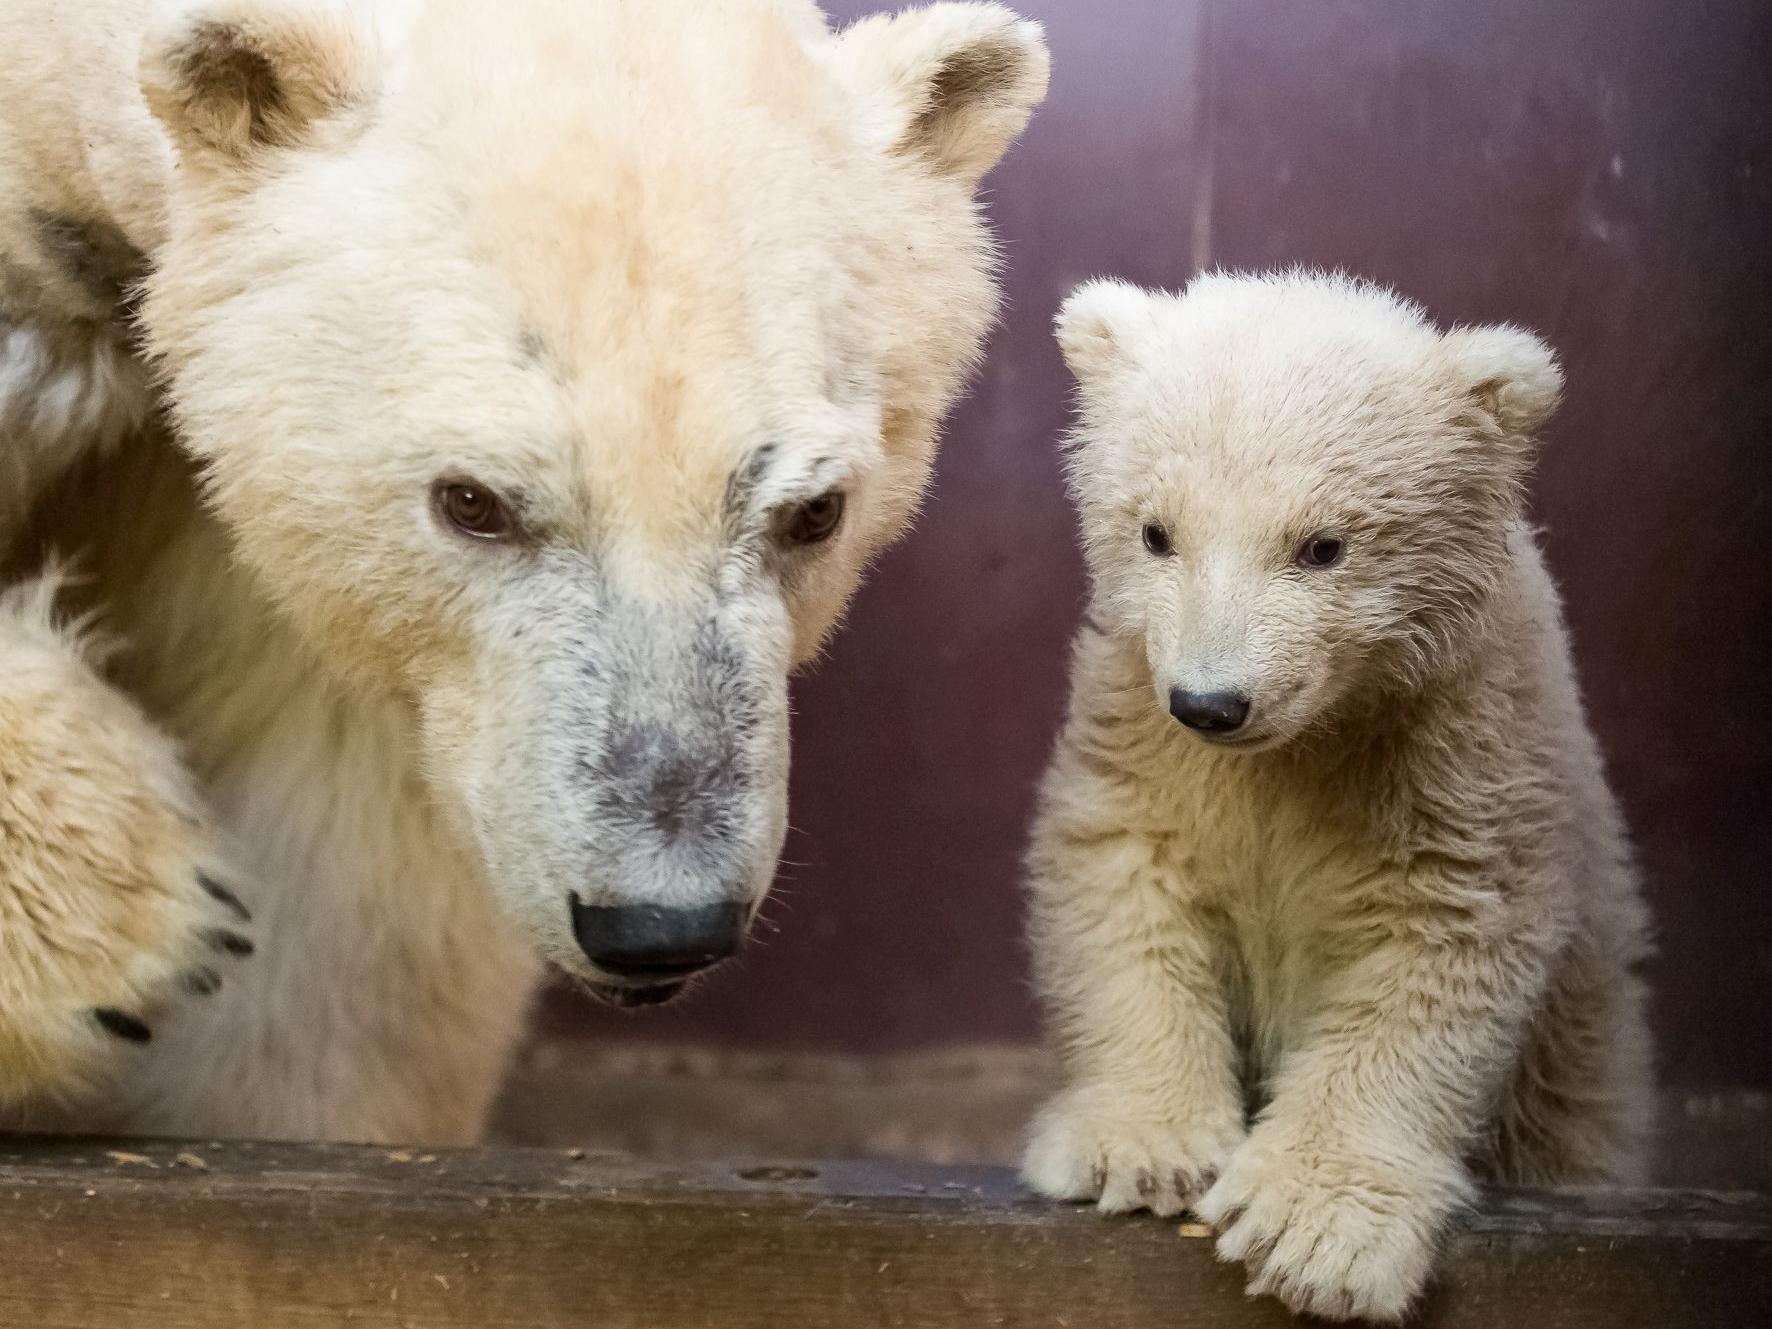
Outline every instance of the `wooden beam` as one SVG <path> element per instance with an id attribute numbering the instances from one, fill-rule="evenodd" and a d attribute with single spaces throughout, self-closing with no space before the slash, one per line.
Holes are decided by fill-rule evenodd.
<path id="1" fill-rule="evenodd" d="M 870 1326 L 1085 1326 L 1089 1329 L 1280 1326 L 1292 1323 L 1276 1305 L 1245 1300 L 1239 1271 L 1217 1263 L 1201 1228 L 1147 1218 L 1106 1220 L 1089 1211 L 1030 1201 L 1003 1170 L 843 1164 L 660 1164 L 551 1150 L 420 1151 L 338 1147 L 0 1140 L 0 1325 L 45 1329 L 306 1329 L 341 1324 L 407 1329 L 866 1329 Z M 1418 1323 L 1438 1329 L 1724 1329 L 1772 1324 L 1772 1199 L 1691 1191 L 1495 1195 L 1450 1241 L 1440 1282 Z"/>

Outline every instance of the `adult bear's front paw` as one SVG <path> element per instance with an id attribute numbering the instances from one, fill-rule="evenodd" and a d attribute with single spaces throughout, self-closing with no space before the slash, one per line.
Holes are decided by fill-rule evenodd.
<path id="1" fill-rule="evenodd" d="M 1218 1230 L 1218 1258 L 1247 1265 L 1250 1296 L 1275 1295 L 1293 1312 L 1337 1320 L 1356 1319 L 1390 1322 L 1402 1319 L 1429 1279 L 1439 1231 L 1468 1184 L 1452 1160 L 1393 1158 L 1323 1147 L 1305 1134 L 1294 1138 L 1261 1126 L 1232 1159 L 1223 1176 L 1195 1207 L 1200 1217 Z"/>
<path id="2" fill-rule="evenodd" d="M 1220 1122 L 1166 1120 L 1155 1114 L 1141 1114 L 1125 1096 L 1073 1089 L 1059 1095 L 1035 1119 L 1021 1173 L 1029 1188 L 1051 1199 L 1094 1202 L 1105 1213 L 1125 1213 L 1143 1209 L 1163 1217 L 1180 1214 L 1211 1187 L 1223 1164 L 1242 1137 L 1241 1123 L 1228 1115 Z"/>
<path id="3" fill-rule="evenodd" d="M 154 1019 L 175 999 L 207 997 L 221 988 L 229 960 L 251 955 L 250 914 L 209 850 L 199 827 L 173 805 L 158 804 L 138 788 L 117 802 L 84 802 L 92 787 L 78 780 L 56 800 L 65 807 L 22 809 L 14 782 L 0 792 L 0 1101 L 34 1095 L 67 1096 L 90 1086 L 120 1050 L 151 1041 Z M 18 830 L 27 823 L 42 833 L 27 839 Z"/>
<path id="4" fill-rule="evenodd" d="M 208 997 L 220 990 L 223 982 L 221 967 L 227 958 L 244 958 L 254 953 L 255 945 L 248 931 L 253 916 L 234 890 L 224 884 L 213 871 L 195 866 L 189 877 L 213 904 L 197 903 L 197 921 L 186 921 L 184 940 L 163 957 L 162 983 L 148 981 L 137 984 L 136 1001 L 125 1005 L 98 1005 L 91 1008 L 92 1018 L 105 1033 L 129 1043 L 146 1043 L 152 1040 L 152 1028 L 144 1019 L 178 996 Z M 137 957 L 152 965 L 153 956 Z M 180 907 L 169 903 L 165 906 L 176 911 Z"/>
<path id="5" fill-rule="evenodd" d="M 195 789 L 172 744 L 131 702 L 90 670 L 73 643 L 29 621 L 26 631 L 0 649 L 8 676 L 0 680 L 0 1102 L 36 1095 L 67 1096 L 91 1085 L 120 1051 L 151 1040 L 154 1018 L 171 1000 L 213 994 L 223 982 L 227 961 L 252 953 L 248 910 L 213 845 Z"/>

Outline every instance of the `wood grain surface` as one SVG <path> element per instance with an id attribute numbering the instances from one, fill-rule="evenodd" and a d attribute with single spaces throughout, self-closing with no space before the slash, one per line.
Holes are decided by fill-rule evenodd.
<path id="1" fill-rule="evenodd" d="M 327 1325 L 627 1329 L 792 1329 L 796 1326 L 1194 1326 L 1227 1329 L 1292 1323 L 1276 1305 L 1245 1300 L 1238 1271 L 1215 1262 L 1209 1235 L 1200 1227 L 1142 1218 L 1113 1220 L 1028 1199 L 1004 1170 L 823 1163 L 712 1163 L 671 1166 L 563 1150 L 428 1151 L 309 1146 L 0 1140 L 0 1325 L 48 1329 L 306 1329 Z M 1756 1195 L 1661 1191 L 1494 1195 L 1450 1241 L 1442 1276 L 1418 1323 L 1491 1329 L 1719 1329 L 1772 1323 L 1772 1200 Z"/>

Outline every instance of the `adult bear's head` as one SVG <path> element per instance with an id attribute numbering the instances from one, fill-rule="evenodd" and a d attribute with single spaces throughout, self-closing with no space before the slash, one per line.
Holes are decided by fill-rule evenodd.
<path id="1" fill-rule="evenodd" d="M 187 445 L 204 464 L 207 494 L 249 567 L 324 659 L 354 686 L 409 698 L 435 792 L 473 827 L 493 889 L 551 957 L 632 1001 L 660 992 L 734 948 L 773 873 L 785 827 L 788 670 L 815 652 L 875 552 L 904 528 L 928 479 L 936 430 L 996 313 L 992 251 L 974 192 L 1043 96 L 1048 64 L 1039 29 L 993 4 L 941 4 L 832 33 L 814 6 L 794 0 L 435 0 L 355 5 L 336 0 L 211 0 L 173 5 L 148 39 L 143 91 L 177 147 L 178 169 L 143 319 Z"/>

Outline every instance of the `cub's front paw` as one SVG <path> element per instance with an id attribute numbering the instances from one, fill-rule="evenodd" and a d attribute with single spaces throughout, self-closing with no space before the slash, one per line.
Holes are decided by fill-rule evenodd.
<path id="1" fill-rule="evenodd" d="M 252 953 L 248 912 L 206 832 L 200 801 L 171 743 L 126 699 L 89 671 L 79 656 L 46 634 L 41 642 L 14 643 L 6 687 L 0 689 L 0 1101 L 76 1093 L 101 1078 L 109 1060 L 151 1039 L 154 1016 L 175 998 L 210 995 L 221 985 L 227 961 Z"/>
<path id="2" fill-rule="evenodd" d="M 1125 1213 L 1143 1209 L 1163 1217 L 1182 1213 L 1214 1184 L 1222 1164 L 1243 1137 L 1241 1122 L 1229 1116 L 1219 1122 L 1162 1120 L 1154 1115 L 1141 1115 L 1130 1104 L 1113 1105 L 1110 1095 L 1089 1091 L 1069 1091 L 1056 1098 L 1036 1117 L 1022 1167 L 1023 1179 L 1032 1190 L 1051 1199 L 1096 1202 L 1104 1213 Z"/>
<path id="3" fill-rule="evenodd" d="M 1418 1157 L 1412 1162 L 1364 1157 L 1355 1152 L 1329 1152 L 1308 1143 L 1264 1136 L 1259 1127 L 1195 1210 L 1218 1231 L 1218 1258 L 1247 1265 L 1250 1296 L 1275 1295 L 1293 1312 L 1340 1320 L 1396 1321 L 1402 1318 L 1427 1283 L 1441 1228 L 1469 1187 L 1460 1169 L 1449 1161 Z"/>

